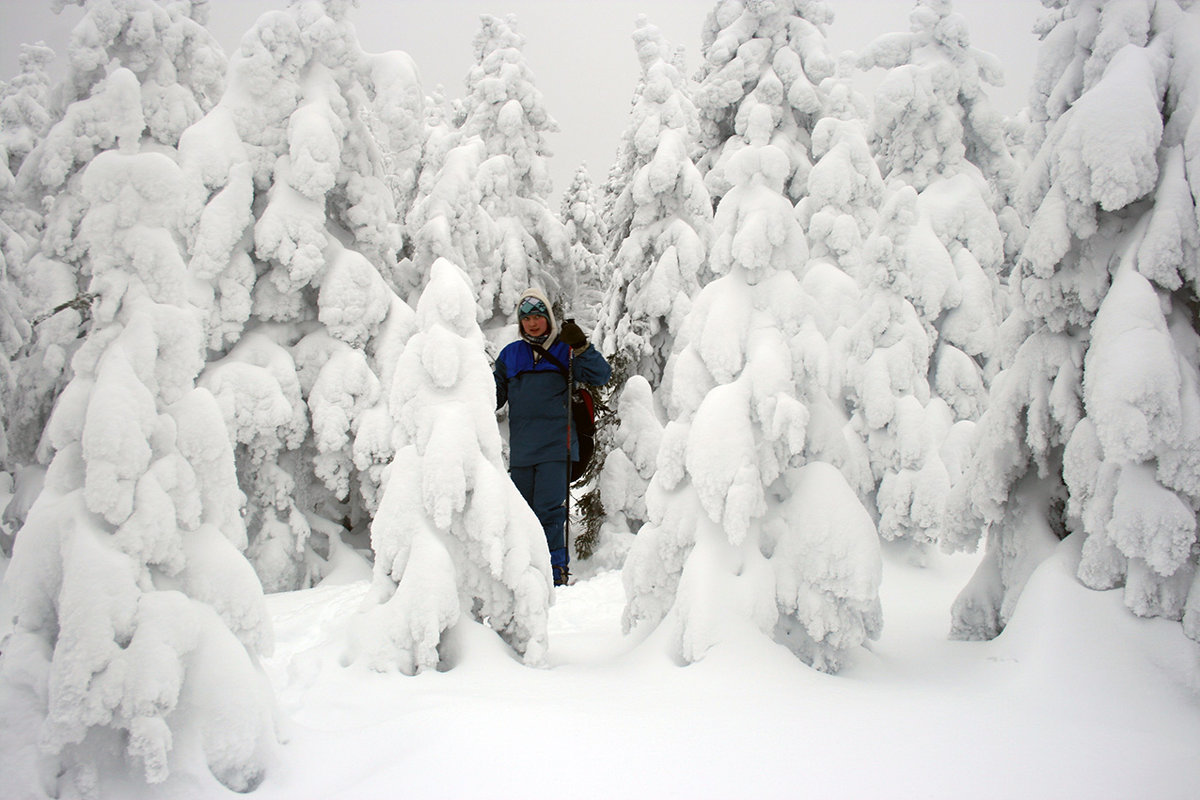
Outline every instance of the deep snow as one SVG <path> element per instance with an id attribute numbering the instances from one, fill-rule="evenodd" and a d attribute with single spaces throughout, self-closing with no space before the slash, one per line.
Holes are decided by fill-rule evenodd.
<path id="1" fill-rule="evenodd" d="M 949 641 L 949 606 L 978 563 L 979 555 L 934 556 L 920 568 L 884 550 L 884 630 L 880 640 L 852 653 L 836 677 L 811 669 L 765 638 L 722 644 L 692 666 L 676 666 L 657 637 L 622 636 L 619 621 L 625 600 L 619 572 L 606 571 L 558 591 L 550 616 L 548 668 L 528 668 L 489 630 L 468 621 L 451 633 L 444 653 L 447 669 L 409 677 L 342 665 L 348 625 L 371 584 L 369 566 L 340 550 L 341 564 L 318 588 L 267 596 L 277 646 L 263 666 L 277 696 L 282 743 L 255 800 L 374 800 L 378 798 L 804 798 L 1055 798 L 1186 800 L 1197 796 L 1200 779 L 1200 649 L 1174 621 L 1137 619 L 1124 608 L 1120 590 L 1096 593 L 1073 577 L 1080 554 L 1070 538 L 1034 574 L 1006 631 L 992 642 Z M 154 788 L 116 774 L 103 782 L 121 800 L 236 798 L 193 764 Z"/>
<path id="2" fill-rule="evenodd" d="M 881 640 L 855 653 L 837 677 L 817 672 L 765 639 L 720 645 L 691 667 L 676 666 L 657 642 L 619 632 L 624 596 L 618 572 L 606 572 L 561 590 L 551 611 L 549 668 L 527 669 L 485 627 L 461 624 L 446 655 L 453 668 L 409 677 L 340 666 L 347 621 L 368 589 L 368 574 L 345 570 L 317 588 L 269 596 L 278 645 L 264 665 L 277 693 L 287 741 L 255 798 L 508 798 L 512 797 L 681 798 L 1194 798 L 1200 786 L 1200 650 L 1174 622 L 1135 619 L 1123 607 L 1120 592 L 1088 591 L 1073 577 L 1078 551 L 1070 539 L 1033 575 L 1010 627 L 992 643 L 948 641 L 949 605 L 976 565 L 977 556 L 936 557 L 924 569 L 887 557 L 882 594 L 886 622 Z"/>

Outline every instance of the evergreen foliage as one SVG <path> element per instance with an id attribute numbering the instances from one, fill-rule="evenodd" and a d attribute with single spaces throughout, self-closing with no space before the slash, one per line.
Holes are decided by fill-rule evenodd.
<path id="1" fill-rule="evenodd" d="M 734 183 L 726 172 L 727 163 L 746 145 L 752 124 L 768 124 L 774 133 L 772 143 L 788 157 L 788 172 L 784 181 L 784 196 L 794 203 L 804 195 L 812 162 L 810 140 L 812 129 L 823 108 L 818 85 L 834 73 L 836 64 L 826 50 L 824 30 L 834 16 L 825 0 L 784 0 L 780 2 L 742 2 L 738 0 L 719 0 L 705 22 L 701 46 L 703 62 L 695 97 L 700 116 L 702 157 L 699 164 L 715 206 Z M 770 119 L 754 123 L 765 114 Z"/>
<path id="2" fill-rule="evenodd" d="M 616 196 L 609 220 L 609 229 L 618 233 L 612 245 L 613 276 L 606 289 L 595 338 L 604 352 L 629 365 L 628 375 L 641 374 L 657 387 L 679 325 L 697 291 L 709 278 L 706 263 L 711 224 L 710 199 L 691 157 L 698 131 L 698 119 L 688 86 L 678 67 L 670 61 L 672 50 L 658 29 L 642 18 L 633 36 L 642 72 L 631 115 L 621 146 L 628 164 L 624 187 Z M 613 384 L 619 390 L 622 379 Z"/>
<path id="3" fill-rule="evenodd" d="M 219 399 L 237 455 L 240 483 L 246 496 L 251 559 L 269 591 L 299 588 L 318 580 L 346 534 L 362 536 L 377 506 L 382 469 L 393 455 L 386 403 L 398 352 L 412 329 L 412 312 L 394 293 L 400 234 L 395 186 L 415 182 L 415 170 L 405 166 L 420 146 L 424 115 L 413 63 L 404 53 L 367 54 L 360 49 L 342 2 L 308 3 L 264 15 L 244 39 L 230 70 L 230 87 L 214 109 L 185 133 L 180 149 L 195 214 L 187 231 L 192 275 L 206 284 L 198 302 L 205 316 L 210 358 L 200 382 Z"/>
<path id="4" fill-rule="evenodd" d="M 570 246 L 564 227 L 547 205 L 550 192 L 545 135 L 558 130 L 522 54 L 525 39 L 515 30 L 515 19 L 484 15 L 475 42 L 475 63 L 466 76 L 467 92 L 458 112 L 439 111 L 431 134 L 432 158 L 424 166 L 419 196 L 408 219 L 414 252 L 400 285 L 411 293 L 423 286 L 433 262 L 442 257 L 464 269 L 479 300 L 482 321 L 490 336 L 501 336 L 515 320 L 515 307 L 521 292 L 529 286 L 542 286 L 555 305 L 571 299 Z"/>
<path id="5" fill-rule="evenodd" d="M 993 638 L 1004 628 L 1033 569 L 1066 533 L 1086 537 L 1077 574 L 1086 585 L 1099 589 L 1122 587 L 1126 605 L 1138 615 L 1181 619 L 1189 636 L 1200 639 L 1200 591 L 1196 577 L 1196 514 L 1200 504 L 1200 445 L 1197 343 L 1197 187 L 1185 167 L 1198 129 L 1196 59 L 1200 31 L 1195 14 L 1176 2 L 1106 4 L 1089 0 L 1071 0 L 1047 18 L 1033 95 L 1029 144 L 1033 157 L 1016 195 L 1029 229 L 1012 281 L 1014 311 L 1006 322 L 1005 370 L 996 377 L 965 483 L 952 502 L 953 546 L 969 548 L 986 538 L 985 560 L 954 606 L 954 634 L 964 638 Z"/>
<path id="6" fill-rule="evenodd" d="M 770 635 L 817 669 L 836 673 L 846 651 L 879 634 L 882 622 L 878 594 L 881 560 L 874 523 L 839 470 L 830 464 L 823 413 L 832 404 L 820 368 L 830 348 L 813 315 L 820 302 L 806 289 L 809 252 L 788 194 L 795 190 L 797 116 L 778 113 L 775 66 L 797 66 L 803 55 L 819 64 L 820 41 L 790 35 L 819 28 L 828 18 L 823 4 L 803 4 L 810 21 L 790 6 L 720 3 L 711 20 L 731 27 L 721 36 L 707 40 L 706 63 L 720 64 L 742 31 L 780 31 L 779 52 L 768 58 L 769 42 L 738 49 L 739 56 L 758 53 L 745 68 L 759 87 L 740 102 L 736 129 L 720 148 L 717 163 L 726 186 L 716 211 L 710 264 L 718 277 L 702 289 L 684 323 L 680 343 L 669 360 L 662 390 L 668 419 L 646 495 L 647 521 L 635 539 L 623 574 L 628 600 L 624 615 L 625 627 L 665 625 L 671 654 L 685 662 L 698 661 L 711 649 L 753 635 Z M 791 86 L 804 85 L 792 74 Z"/>
<path id="7" fill-rule="evenodd" d="M 589 520 L 589 532 L 599 532 L 605 524 L 615 525 L 614 535 L 635 530 L 645 518 L 643 494 L 648 478 L 648 465 L 642 457 L 643 474 L 638 478 L 628 469 L 630 453 L 613 449 L 629 446 L 639 435 L 617 431 L 624 401 L 617 402 L 629 380 L 642 375 L 653 389 L 658 386 L 680 326 L 701 286 L 711 279 L 707 259 L 712 223 L 711 202 L 692 157 L 699 131 L 699 118 L 677 54 L 656 27 L 640 17 L 632 37 L 642 73 L 634 95 L 630 120 L 619 146 L 619 171 L 610 176 L 609 192 L 613 192 L 607 218 L 613 235 L 609 249 L 613 269 L 603 297 L 594 339 L 613 365 L 613 377 L 604 394 L 618 414 L 602 416 L 597 461 L 605 467 L 584 501 L 588 508 L 602 508 L 606 520 Z M 644 508 L 629 515 L 628 503 Z"/>
<path id="8" fill-rule="evenodd" d="M 97 778 L 125 761 L 152 783 L 165 781 L 180 760 L 172 751 L 175 741 L 194 741 L 211 773 L 236 792 L 251 790 L 262 778 L 274 739 L 273 704 L 258 672 L 257 658 L 272 648 L 272 634 L 259 581 L 240 551 L 247 546 L 233 457 L 216 398 L 195 383 L 204 355 L 202 320 L 188 301 L 186 266 L 176 239 L 183 180 L 177 165 L 165 154 L 139 151 L 137 124 L 116 151 L 99 154 L 85 168 L 79 188 L 87 208 L 76 239 L 98 297 L 93 327 L 72 360 L 73 376 L 57 402 L 45 434 L 52 455 L 45 482 L 17 539 L 5 590 L 13 599 L 15 626 L 5 645 L 0 682 L 22 690 L 5 694 L 7 714 L 31 714 L 42 726 L 14 735 L 38 741 L 56 794 L 73 795 L 109 791 Z M 41 789 L 9 786 L 12 790 L 30 794 Z"/>
<path id="9" fill-rule="evenodd" d="M 595 189 L 585 163 L 581 164 L 575 174 L 571 184 L 563 194 L 560 213 L 570 247 L 570 264 L 568 272 L 574 285 L 573 297 L 567 298 L 574 320 L 586 331 L 595 331 L 605 287 L 609 279 L 609 261 L 606 254 L 607 228 L 599 210 Z"/>
<path id="10" fill-rule="evenodd" d="M 410 675 L 454 666 L 459 644 L 492 636 L 528 665 L 546 665 L 552 585 L 543 531 L 509 479 L 487 356 L 515 334 L 515 302 L 533 284 L 577 320 L 613 366 L 613 381 L 597 394 L 598 448 L 572 509 L 576 577 L 622 568 L 625 627 L 683 664 L 771 639 L 828 673 L 881 631 L 882 541 L 919 564 L 929 548 L 985 552 L 952 609 L 952 637 L 990 640 L 1009 624 L 1032 573 L 1054 552 L 1093 590 L 1117 590 L 1134 615 L 1173 620 L 1200 642 L 1200 8 L 1188 0 L 1048 0 L 1030 105 L 1017 121 L 1000 118 L 987 94 L 1002 78 L 998 60 L 976 48 L 950 0 L 917 0 L 908 28 L 835 60 L 825 44 L 834 6 L 821 0 L 716 0 L 702 32 L 702 68 L 688 80 L 681 52 L 643 17 L 632 34 L 641 74 L 601 197 L 583 164 L 552 213 L 546 136 L 559 130 L 530 71 L 513 18 L 482 17 L 463 98 L 425 91 L 407 54 L 363 52 L 351 23 L 353 0 L 298 0 L 260 17 L 229 62 L 205 28 L 206 0 L 52 0 L 82 7 L 62 82 L 51 81 L 54 53 L 44 45 L 22 46 L 19 74 L 0 88 L 0 491 L 11 495 L 0 534 L 4 570 L 0 717 L 27 722 L 0 729 L 0 767 L 14 796 L 108 796 L 114 774 L 158 784 L 165 794 L 255 789 L 274 758 L 276 712 L 258 662 L 273 646 L 264 593 L 311 587 L 344 565 L 374 559 L 367 600 L 347 624 L 343 661 Z M 854 70 L 885 70 L 871 102 L 854 90 Z"/>
<path id="11" fill-rule="evenodd" d="M 416 310 L 416 331 L 402 352 L 397 369 L 407 377 L 393 384 L 390 407 L 396 434 L 396 454 L 386 471 L 382 499 L 372 526 L 372 547 L 376 555 L 371 595 L 356 623 L 350 659 L 363 658 L 372 668 L 412 674 L 437 667 L 441 642 L 466 614 L 500 634 L 530 665 L 543 665 L 547 648 L 546 629 L 551 587 L 549 555 L 541 525 L 505 472 L 499 432 L 494 421 L 493 378 L 484 354 L 484 338 L 476 320 L 477 305 L 466 274 L 443 259 L 436 262 Z"/>
<path id="12" fill-rule="evenodd" d="M 24 257 L 7 265 L 25 301 L 27 316 L 40 322 L 16 360 L 17 402 L 7 409 L 6 430 L 20 461 L 48 460 L 47 451 L 36 452 L 40 435 L 56 398 L 71 377 L 70 359 L 90 327 L 92 308 L 91 278 L 78 236 L 88 204 L 80 188 L 82 172 L 96 155 L 143 136 L 163 147 L 174 148 L 182 131 L 212 106 L 223 89 L 227 61 L 219 46 L 191 13 L 202 10 L 185 4 L 160 5 L 152 0 L 79 0 L 84 15 L 72 32 L 67 77 L 48 93 L 44 71 L 50 53 L 27 49 L 26 71 L 15 92 L 6 99 L 5 135 L 15 134 L 18 145 L 7 144 L 9 166 L 28 148 L 15 175 L 18 203 L 6 203 L 8 221 L 28 240 Z M 14 212 L 22 221 L 12 222 Z"/>
<path id="13" fill-rule="evenodd" d="M 971 47 L 966 23 L 947 0 L 921 0 L 910 14 L 911 31 L 879 37 L 858 58 L 860 66 L 888 69 L 875 92 L 870 139 L 886 190 L 877 193 L 878 218 L 862 249 L 862 265 L 853 269 L 864 292 L 864 314 L 853 330 L 848 370 L 854 425 L 868 445 L 881 536 L 902 542 L 916 561 L 942 536 L 946 497 L 958 474 L 964 444 L 985 403 L 1000 310 L 1000 277 L 1006 272 L 1004 230 L 997 212 L 1007 220 L 1012 214 L 1005 201 L 1015 173 L 1000 118 L 990 107 L 983 85 L 1001 81 L 996 59 Z M 861 157 L 851 169 L 865 175 Z"/>

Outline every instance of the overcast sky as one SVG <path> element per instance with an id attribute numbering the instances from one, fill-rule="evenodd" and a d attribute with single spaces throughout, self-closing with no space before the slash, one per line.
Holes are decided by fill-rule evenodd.
<path id="1" fill-rule="evenodd" d="M 594 182 L 603 183 L 624 126 L 639 70 L 630 35 L 641 12 L 674 44 L 684 46 L 689 73 L 699 65 L 700 34 L 706 14 L 715 6 L 714 0 L 361 0 L 353 17 L 363 49 L 373 52 L 397 49 L 408 52 L 417 63 L 426 92 L 441 83 L 450 97 L 462 96 L 464 78 L 473 60 L 472 42 L 482 14 L 516 14 L 518 30 L 526 37 L 525 57 L 562 132 L 550 136 L 555 195 L 565 189 L 579 164 L 586 161 Z M 1043 11 L 1038 0 L 956 0 L 955 8 L 967 18 L 974 46 L 998 55 L 1005 67 L 1006 87 L 989 93 L 1000 112 L 1011 115 L 1024 105 L 1039 42 L 1030 30 Z M 64 58 L 69 32 L 82 13 L 75 5 L 55 16 L 48 0 L 0 0 L 4 23 L 0 32 L 0 80 L 13 76 L 17 69 L 18 44 L 43 40 Z M 907 30 L 912 3 L 907 0 L 829 0 L 836 17 L 827 34 L 832 51 L 859 49 L 880 33 Z M 210 28 L 230 56 L 260 13 L 287 6 L 286 0 L 210 0 Z M 862 81 L 868 91 L 874 82 L 869 74 Z"/>

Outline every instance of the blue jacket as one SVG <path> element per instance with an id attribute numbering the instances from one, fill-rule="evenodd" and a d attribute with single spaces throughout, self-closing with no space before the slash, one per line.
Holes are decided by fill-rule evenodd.
<path id="1" fill-rule="evenodd" d="M 497 408 L 509 403 L 510 451 L 510 466 L 521 467 L 542 463 L 565 460 L 567 425 L 567 379 L 563 371 L 547 359 L 538 357 L 530 344 L 522 339 L 506 345 L 497 358 L 494 371 L 497 393 Z M 590 346 L 577 356 L 570 356 L 570 347 L 556 340 L 547 351 L 565 365 L 569 364 L 577 382 L 595 385 L 605 385 L 611 376 L 611 367 L 601 354 Z M 571 430 L 571 460 L 578 460 L 578 440 L 576 432 Z"/>

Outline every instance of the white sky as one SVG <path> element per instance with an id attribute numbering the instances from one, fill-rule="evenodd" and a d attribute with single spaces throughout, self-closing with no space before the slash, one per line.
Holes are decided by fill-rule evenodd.
<path id="1" fill-rule="evenodd" d="M 416 60 L 426 92 L 441 83 L 449 96 L 461 96 L 464 78 L 473 60 L 472 42 L 482 14 L 517 15 L 517 28 L 526 38 L 525 57 L 562 132 L 550 136 L 552 177 L 556 194 L 566 188 L 579 163 L 586 162 L 594 182 L 602 184 L 627 120 L 629 102 L 638 78 L 638 66 L 630 36 L 639 13 L 644 13 L 674 45 L 684 45 L 689 72 L 699 67 L 700 29 L 715 0 L 361 0 L 353 18 L 364 49 L 373 52 L 397 49 L 406 51 Z M 1043 10 L 1037 0 L 956 0 L 955 8 L 967 18 L 974 46 L 997 55 L 1005 66 L 1007 86 L 989 93 L 1001 113 L 1011 114 L 1023 107 L 1039 44 L 1030 29 Z M 55 16 L 47 0 L 0 0 L 4 24 L 0 34 L 0 80 L 16 74 L 18 44 L 43 40 L 65 58 L 69 30 L 82 13 L 72 6 Z M 859 49 L 880 33 L 908 30 L 907 16 L 914 3 L 904 0 L 830 0 L 836 18 L 828 33 L 832 50 Z M 260 13 L 285 6 L 286 0 L 211 0 L 210 27 L 229 55 Z M 864 90 L 873 85 L 870 75 L 864 77 Z"/>

